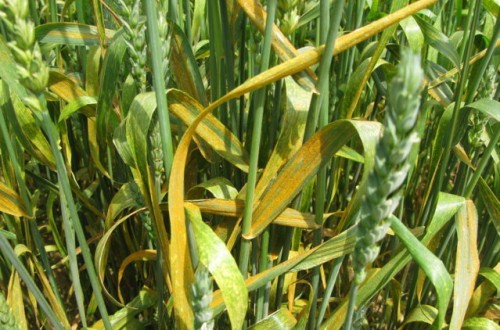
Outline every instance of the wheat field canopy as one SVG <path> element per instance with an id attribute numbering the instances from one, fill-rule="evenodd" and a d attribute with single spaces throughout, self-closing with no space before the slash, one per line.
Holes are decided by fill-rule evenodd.
<path id="1" fill-rule="evenodd" d="M 0 0 L 0 329 L 498 329 L 500 281 L 500 45 L 499 0 L 437 0 Z"/>

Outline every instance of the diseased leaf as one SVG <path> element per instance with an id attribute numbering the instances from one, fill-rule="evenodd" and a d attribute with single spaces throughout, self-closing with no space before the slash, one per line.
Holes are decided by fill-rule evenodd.
<path id="1" fill-rule="evenodd" d="M 458 212 L 456 229 L 458 238 L 455 271 L 455 283 L 454 287 L 453 312 L 450 324 L 450 329 L 460 329 L 464 320 L 469 303 L 474 291 L 476 280 L 479 270 L 480 264 L 477 243 L 478 218 L 476 209 L 472 201 L 468 200 L 462 209 Z"/>
<path id="2" fill-rule="evenodd" d="M 414 18 L 420 27 L 422 32 L 424 36 L 425 42 L 445 56 L 452 62 L 455 67 L 460 67 L 460 58 L 457 51 L 446 35 L 444 34 L 426 21 L 417 15 L 414 16 Z"/>
<path id="3" fill-rule="evenodd" d="M 248 156 L 246 150 L 236 136 L 214 116 L 209 113 L 196 129 L 196 135 L 202 139 L 218 154 L 245 172 L 248 172 Z M 171 113 L 183 121 L 187 125 L 191 125 L 203 110 L 203 108 L 201 104 L 184 92 L 174 89 L 167 91 L 169 103 L 169 109 Z"/>
<path id="4" fill-rule="evenodd" d="M 274 51 L 280 59 L 280 60 L 284 62 L 297 56 L 298 52 L 288 39 L 275 24 L 273 24 L 271 45 L 272 45 Z M 252 0 L 238 0 L 238 3 L 255 26 L 264 34 L 267 15 L 260 2 Z M 309 68 L 303 68 L 307 71 L 297 73 L 294 78 L 302 87 L 308 91 L 315 91 L 315 86 L 317 78 L 313 71 Z"/>
<path id="5" fill-rule="evenodd" d="M 12 215 L 21 217 L 30 217 L 29 212 L 27 212 L 21 198 L 15 191 L 11 189 L 0 181 L 0 211 Z"/>
<path id="6" fill-rule="evenodd" d="M 63 22 L 65 23 L 48 23 L 40 25 L 35 28 L 35 36 L 38 42 L 43 43 L 49 43 L 62 45 L 83 46 L 94 46 L 99 45 L 99 39 L 97 27 L 78 23 Z M 113 38 L 115 31 L 106 29 L 106 38 L 108 42 Z"/>
<path id="7" fill-rule="evenodd" d="M 245 318 L 247 307 L 248 293 L 242 276 L 234 259 L 222 241 L 217 236 L 208 225 L 203 222 L 199 209 L 194 205 L 189 203 L 185 203 L 185 208 L 187 217 L 191 222 L 198 249 L 198 254 L 201 262 L 209 271 L 213 276 L 217 284 L 220 289 L 226 305 L 231 323 L 232 329 L 242 329 Z"/>
<path id="8" fill-rule="evenodd" d="M 171 61 L 171 69 L 177 84 L 178 89 L 184 91 L 195 99 L 205 107 L 208 103 L 205 90 L 200 72 L 190 44 L 183 32 L 177 24 L 170 24 L 173 31 L 171 42 L 172 53 L 170 57 Z M 196 1 L 195 10 L 199 5 L 199 1 Z M 193 27 L 195 23 L 193 20 Z"/>
<path id="9" fill-rule="evenodd" d="M 282 308 L 269 315 L 265 318 L 247 329 L 251 330 L 261 330 L 278 329 L 289 330 L 293 329 L 297 322 L 297 321 L 291 312 L 288 309 Z"/>
<path id="10" fill-rule="evenodd" d="M 380 127 L 378 123 L 357 121 L 339 120 L 326 126 L 309 139 L 284 167 L 270 186 L 263 194 L 260 200 L 254 208 L 252 226 L 250 231 L 246 238 L 254 238 L 259 234 L 283 211 L 302 188 L 333 155 L 355 135 L 359 135 L 362 141 L 366 140 L 367 135 L 376 136 Z"/>

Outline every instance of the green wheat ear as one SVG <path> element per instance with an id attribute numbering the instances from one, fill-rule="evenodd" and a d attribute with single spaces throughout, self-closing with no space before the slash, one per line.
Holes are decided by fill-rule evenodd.
<path id="1" fill-rule="evenodd" d="M 407 162 L 407 157 L 411 150 L 414 143 L 418 142 L 418 137 L 414 129 L 418 114 L 423 77 L 423 72 L 420 65 L 420 56 L 404 49 L 397 74 L 392 80 L 388 100 L 388 107 L 384 123 L 384 133 L 377 147 L 375 165 L 368 177 L 368 188 L 360 212 L 360 218 L 357 231 L 356 243 L 353 255 L 353 266 L 355 274 L 355 284 L 358 285 L 363 282 L 366 276 L 365 268 L 375 260 L 379 252 L 379 248 L 377 244 L 386 234 L 389 224 L 387 217 L 394 212 L 400 200 L 399 188 L 405 180 L 410 166 Z"/>
<path id="2" fill-rule="evenodd" d="M 20 329 L 20 328 L 14 315 L 10 307 L 7 303 L 3 294 L 3 293 L 0 292 L 0 329 Z"/>
<path id="3" fill-rule="evenodd" d="M 214 328 L 213 312 L 210 306 L 213 296 L 213 283 L 208 270 L 200 263 L 195 274 L 195 280 L 192 286 L 192 304 L 194 315 L 194 329 L 210 330 Z"/>

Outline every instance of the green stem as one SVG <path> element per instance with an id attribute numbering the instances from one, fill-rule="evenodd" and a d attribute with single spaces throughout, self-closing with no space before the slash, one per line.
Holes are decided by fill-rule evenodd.
<path id="1" fill-rule="evenodd" d="M 27 212 L 32 213 L 32 209 L 31 198 L 22 173 L 21 172 L 21 167 L 13 147 L 13 144 L 8 133 L 8 130 L 3 111 L 0 111 L 0 130 L 6 146 L 10 161 L 12 162 L 12 165 L 16 179 L 24 205 L 26 208 Z M 35 219 L 28 219 L 29 227 L 36 247 L 40 254 L 42 264 L 58 302 L 62 304 L 57 283 L 53 274 L 43 240 L 39 231 Z M 5 82 L 3 82 L 3 88 L 8 88 Z M 6 106 L 13 106 L 10 102 Z"/>
<path id="2" fill-rule="evenodd" d="M 341 257 L 334 260 L 332 266 L 330 270 L 330 275 L 325 290 L 319 312 L 316 325 L 316 329 L 319 329 L 329 303 L 329 299 L 333 291 L 338 275 L 340 269 L 343 261 L 345 257 Z"/>
<path id="3" fill-rule="evenodd" d="M 158 24 L 156 2 L 155 0 L 145 0 L 144 2 L 147 19 L 147 29 L 149 45 L 151 54 L 151 59 L 153 72 L 153 83 L 155 91 L 157 103 L 157 108 L 160 127 L 160 134 L 163 153 L 163 160 L 167 179 L 169 178 L 173 157 L 173 147 L 166 93 L 165 83 L 163 73 L 163 69 L 161 61 L 163 55 L 162 54 L 158 29 Z"/>
<path id="4" fill-rule="evenodd" d="M 500 138 L 500 130 L 496 124 L 497 127 L 495 131 L 494 136 L 490 141 L 488 146 L 484 152 L 480 161 L 476 169 L 465 190 L 464 197 L 468 198 L 471 196 L 474 189 L 481 176 L 483 171 L 486 166 L 493 151 L 495 149 Z"/>
<path id="5" fill-rule="evenodd" d="M 270 229 L 269 227 L 262 233 L 260 253 L 259 268 L 259 272 L 265 271 L 268 267 L 269 262 L 268 255 L 269 249 Z M 256 321 L 257 322 L 261 320 L 262 318 L 266 316 L 265 306 L 264 301 L 265 303 L 265 297 L 267 289 L 267 286 L 264 286 L 258 289 L 257 296 Z"/>
<path id="6" fill-rule="evenodd" d="M 448 168 L 451 156 L 453 144 L 456 143 L 456 133 L 458 130 L 460 113 L 462 112 L 461 103 L 462 97 L 465 87 L 469 70 L 469 61 L 472 50 L 474 35 L 470 34 L 466 44 L 462 59 L 463 67 L 459 77 L 458 86 L 455 95 L 455 101 L 451 123 L 451 125 L 446 138 L 446 144 L 443 153 L 443 158 L 441 164 L 440 171 L 437 177 L 437 181 L 433 192 L 432 193 L 433 198 L 431 199 L 430 206 L 430 212 L 433 212 L 437 203 L 438 192 L 442 190 L 445 179 L 447 177 L 446 172 Z M 474 15 L 473 17 L 471 29 L 475 31 L 475 27 L 478 20 L 479 10 L 482 7 L 481 2 L 477 2 L 475 9 L 470 11 L 470 15 Z"/>
<path id="7" fill-rule="evenodd" d="M 0 234 L 0 250 L 5 257 L 10 261 L 18 273 L 28 289 L 33 295 L 37 301 L 40 307 L 44 312 L 56 330 L 60 330 L 59 329 L 63 330 L 64 328 L 58 319 L 58 318 L 48 303 L 43 294 L 38 287 L 27 270 L 21 262 L 7 240 L 4 236 Z"/>
<path id="8" fill-rule="evenodd" d="M 59 183 L 67 203 L 72 224 L 79 242 L 82 256 L 83 256 L 89 278 L 98 306 L 103 322 L 106 328 L 111 328 L 111 324 L 108 317 L 108 314 L 94 266 L 91 253 L 88 245 L 72 194 L 67 172 L 62 154 L 58 147 L 59 135 L 54 124 L 51 120 L 48 111 L 44 110 L 42 113 L 33 113 L 41 123 L 44 130 L 48 137 L 51 148 L 56 161 L 56 166 Z M 41 99 L 41 104 L 45 104 L 45 100 Z M 61 207 L 65 207 L 63 204 Z"/>
<path id="9" fill-rule="evenodd" d="M 498 38 L 500 34 L 500 20 L 497 18 L 495 25 L 493 34 L 488 47 L 487 51 L 480 64 L 479 70 L 472 75 L 467 90 L 467 97 L 465 103 L 468 104 L 472 102 L 481 80 L 484 76 L 487 67 L 492 57 L 493 53 L 497 47 L 496 44 Z"/>
<path id="10" fill-rule="evenodd" d="M 359 285 L 353 284 L 350 291 L 349 296 L 349 303 L 345 321 L 343 329 L 347 330 L 351 330 L 352 328 L 353 317 L 355 309 L 356 298 Z"/>
<path id="11" fill-rule="evenodd" d="M 242 234 L 245 235 L 250 232 L 252 218 L 254 194 L 257 177 L 258 159 L 260 147 L 262 124 L 266 88 L 256 90 L 255 105 L 255 111 L 252 134 L 249 171 L 247 185 L 247 190 L 245 198 L 245 205 L 242 223 Z M 267 5 L 268 13 L 265 32 L 260 71 L 263 72 L 268 70 L 271 46 L 272 29 L 275 16 L 277 0 L 270 0 Z M 243 238 L 241 243 L 239 263 L 240 270 L 244 278 L 247 278 L 248 266 L 248 262 L 250 254 L 251 241 Z"/>

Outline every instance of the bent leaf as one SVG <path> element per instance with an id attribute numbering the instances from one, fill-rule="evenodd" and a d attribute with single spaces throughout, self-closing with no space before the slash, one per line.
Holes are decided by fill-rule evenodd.
<path id="1" fill-rule="evenodd" d="M 326 126 L 309 139 L 284 167 L 270 187 L 263 194 L 253 213 L 253 222 L 249 234 L 244 237 L 248 239 L 254 238 L 262 232 L 287 206 L 302 188 L 331 157 L 355 135 L 364 135 L 364 132 L 378 132 L 380 128 L 379 123 L 345 120 L 339 120 Z"/>

